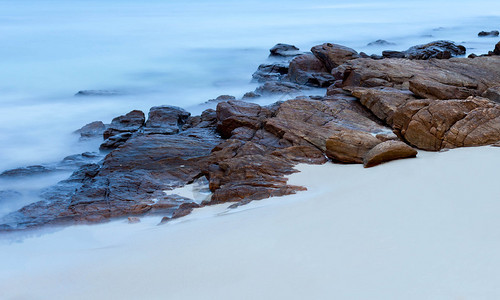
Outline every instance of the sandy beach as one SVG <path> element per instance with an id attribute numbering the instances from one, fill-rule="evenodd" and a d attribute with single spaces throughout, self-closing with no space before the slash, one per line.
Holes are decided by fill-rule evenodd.
<path id="1" fill-rule="evenodd" d="M 185 217 L 157 227 L 160 218 L 143 218 L 140 224 L 128 224 L 123 220 L 92 226 L 73 226 L 51 232 L 38 231 L 27 237 L 3 237 L 0 243 L 0 289 L 3 299 L 492 299 L 499 298 L 498 284 L 500 273 L 498 217 L 500 193 L 495 175 L 500 165 L 500 147 L 460 148 L 442 153 L 419 152 L 418 158 L 391 162 L 369 170 L 357 165 L 326 164 L 321 166 L 298 165 L 301 172 L 290 176 L 290 183 L 304 185 L 310 190 L 295 195 L 256 201 L 236 209 L 227 209 L 227 204 L 202 208 Z"/>

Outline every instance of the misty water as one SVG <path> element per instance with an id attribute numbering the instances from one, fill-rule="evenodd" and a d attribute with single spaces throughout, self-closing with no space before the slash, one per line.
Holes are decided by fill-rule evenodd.
<path id="1" fill-rule="evenodd" d="M 497 1 L 297 1 L 234 1 L 230 0 L 210 1 L 147 0 L 143 1 L 121 0 L 78 1 L 62 0 L 43 1 L 21 0 L 2 0 L 0 4 L 0 118 L 0 172 L 23 166 L 56 162 L 69 155 L 98 149 L 99 140 L 81 141 L 73 131 L 90 122 L 98 120 L 109 123 L 112 118 L 134 109 L 148 110 L 154 105 L 174 105 L 182 107 L 196 114 L 209 106 L 201 103 L 223 94 L 240 97 L 246 92 L 254 90 L 258 84 L 251 82 L 251 76 L 259 64 L 266 60 L 269 48 L 279 42 L 294 44 L 303 50 L 324 42 L 343 44 L 359 51 L 379 54 L 388 47 L 368 47 L 367 43 L 380 39 L 395 43 L 391 50 L 404 50 L 411 46 L 441 39 L 452 40 L 467 46 L 468 53 L 482 54 L 492 50 L 498 38 L 477 38 L 478 31 L 500 29 L 500 6 Z M 0 191 L 14 190 L 22 193 L 16 203 L 0 200 L 0 216 L 36 199 L 37 191 L 68 176 L 70 169 L 49 176 L 0 180 Z M 118 91 L 121 95 L 109 97 L 74 97 L 75 92 L 89 89 Z"/>

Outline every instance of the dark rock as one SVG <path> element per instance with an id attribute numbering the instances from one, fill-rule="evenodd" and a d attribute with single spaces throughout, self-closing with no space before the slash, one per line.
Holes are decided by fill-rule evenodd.
<path id="1" fill-rule="evenodd" d="M 181 128 L 185 123 L 187 119 L 191 114 L 181 108 L 173 106 L 158 106 L 156 107 L 152 107 L 149 112 L 148 119 L 144 126 L 143 132 L 149 134 L 175 134 L 179 132 Z"/>
<path id="2" fill-rule="evenodd" d="M 210 99 L 206 102 L 208 103 L 213 102 L 219 103 L 220 102 L 231 100 L 235 100 L 236 98 L 236 97 L 229 95 L 220 95 L 214 99 Z"/>
<path id="3" fill-rule="evenodd" d="M 259 82 L 263 82 L 277 80 L 281 80 L 283 76 L 288 73 L 288 63 L 278 62 L 280 63 L 264 64 L 260 64 L 256 72 L 252 75 L 253 79 Z"/>
<path id="4" fill-rule="evenodd" d="M 96 162 L 104 157 L 100 154 L 95 152 L 84 152 L 84 153 L 72 155 L 65 157 L 58 165 L 61 167 L 79 167 L 85 164 Z"/>
<path id="5" fill-rule="evenodd" d="M 281 94 L 290 95 L 301 94 L 303 90 L 307 90 L 310 89 L 305 86 L 289 82 L 266 82 L 265 84 L 255 89 L 255 93 L 261 95 L 270 95 Z"/>
<path id="6" fill-rule="evenodd" d="M 358 53 L 354 50 L 350 48 L 341 45 L 329 43 L 324 44 L 315 46 L 311 48 L 311 52 L 324 64 L 328 72 L 349 60 L 355 59 L 359 57 Z"/>
<path id="7" fill-rule="evenodd" d="M 491 100 L 495 102 L 500 103 L 500 86 L 496 86 L 488 89 L 482 94 L 482 96 Z"/>
<path id="8" fill-rule="evenodd" d="M 472 59 L 473 58 L 479 57 L 475 54 L 473 53 L 472 53 L 467 57 Z"/>
<path id="9" fill-rule="evenodd" d="M 397 51 L 387 50 L 382 52 L 382 56 L 385 58 L 405 58 L 405 52 Z"/>
<path id="10" fill-rule="evenodd" d="M 99 148 L 101 150 L 111 150 L 116 148 L 124 144 L 133 134 L 132 132 L 124 132 L 111 136 L 102 143 Z"/>
<path id="11" fill-rule="evenodd" d="M 395 45 L 395 43 L 389 42 L 388 41 L 379 39 L 380 40 L 377 40 L 373 42 L 368 43 L 367 46 L 388 46 Z"/>
<path id="12" fill-rule="evenodd" d="M 113 119 L 110 125 L 103 134 L 104 139 L 108 139 L 108 138 L 118 134 L 126 132 L 130 133 L 138 131 L 145 123 L 145 116 L 143 112 L 138 110 L 134 110 L 124 115 L 123 115 Z"/>
<path id="13" fill-rule="evenodd" d="M 77 96 L 119 96 L 124 95 L 124 93 L 119 91 L 111 90 L 81 90 L 74 95 Z"/>
<path id="14" fill-rule="evenodd" d="M 80 134 L 82 138 L 90 138 L 101 137 L 102 139 L 103 134 L 106 129 L 106 125 L 102 122 L 100 121 L 97 121 L 90 123 L 75 131 L 75 133 Z"/>
<path id="15" fill-rule="evenodd" d="M 500 33 L 498 32 L 500 31 L 495 30 L 493 31 L 487 32 L 483 31 L 479 32 L 478 35 L 480 37 L 498 37 Z"/>
<path id="16" fill-rule="evenodd" d="M 295 57 L 290 63 L 290 66 L 288 72 L 288 77 L 290 81 L 303 85 L 313 86 L 318 87 L 325 87 L 329 86 L 334 83 L 335 79 L 326 69 L 322 62 L 312 54 L 306 54 Z"/>
<path id="17" fill-rule="evenodd" d="M 500 55 L 500 42 L 496 44 L 493 52 L 494 55 Z"/>
<path id="18" fill-rule="evenodd" d="M 387 141 L 377 145 L 370 150 L 365 156 L 363 160 L 364 166 L 366 168 L 372 167 L 388 161 L 399 159 L 406 158 L 416 157 L 417 151 L 403 142 L 399 141 Z"/>
<path id="19" fill-rule="evenodd" d="M 285 56 L 283 57 L 300 55 L 299 48 L 298 48 L 293 45 L 278 43 L 270 49 L 270 56 Z"/>
<path id="20" fill-rule="evenodd" d="M 405 51 L 405 57 L 411 59 L 415 59 L 424 60 L 432 58 L 444 59 L 448 59 L 452 57 L 463 55 L 465 54 L 466 50 L 465 46 L 455 44 L 455 43 L 448 41 L 441 40 L 439 41 L 435 41 L 427 44 L 414 46 Z"/>
<path id="21" fill-rule="evenodd" d="M 35 165 L 31 166 L 23 167 L 4 171 L 0 174 L 0 178 L 2 177 L 6 178 L 7 177 L 21 177 L 30 176 L 41 175 L 49 173 L 56 171 L 57 170 L 53 167 L 49 167 L 40 165 Z"/>
<path id="22" fill-rule="evenodd" d="M 251 99 L 261 97 L 260 95 L 254 92 L 248 92 L 243 95 L 242 99 Z"/>

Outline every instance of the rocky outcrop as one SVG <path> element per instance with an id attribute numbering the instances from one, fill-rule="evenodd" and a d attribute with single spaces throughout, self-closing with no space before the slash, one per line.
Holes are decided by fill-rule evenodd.
<path id="1" fill-rule="evenodd" d="M 252 75 L 253 79 L 259 82 L 274 81 L 278 81 L 282 79 L 284 75 L 288 74 L 289 67 L 287 62 L 277 62 L 269 64 L 260 64 L 256 72 Z"/>
<path id="2" fill-rule="evenodd" d="M 321 164 L 329 160 L 342 163 L 359 163 L 369 167 L 391 160 L 416 156 L 415 148 L 435 151 L 447 148 L 500 144 L 500 105 L 494 102 L 500 82 L 500 56 L 483 56 L 472 59 L 454 58 L 448 60 L 384 59 L 361 58 L 351 49 L 331 44 L 313 47 L 316 55 L 297 56 L 287 75 L 279 80 L 268 81 L 256 90 L 260 94 L 290 94 L 303 90 L 310 79 L 332 68 L 331 76 L 335 79 L 324 97 L 303 96 L 266 106 L 232 99 L 218 103 L 216 110 L 206 110 L 199 116 L 193 116 L 178 107 L 160 106 L 151 109 L 147 120 L 142 112 L 135 111 L 115 119 L 104 133 L 105 143 L 114 143 L 111 150 L 101 162 L 85 161 L 84 154 L 67 158 L 79 163 L 79 168 L 68 179 L 41 193 L 42 201 L 31 204 L 4 218 L 0 223 L 0 229 L 8 230 L 27 228 L 49 224 L 102 222 L 117 217 L 130 217 L 161 213 L 165 222 L 185 215 L 195 208 L 209 204 L 233 202 L 235 206 L 272 196 L 289 195 L 305 188 L 289 185 L 285 176 L 296 172 L 294 166 L 298 163 Z M 172 190 L 200 180 L 207 182 L 212 197 L 202 202 L 172 194 Z M 300 83 L 287 82 L 286 76 Z"/>
<path id="3" fill-rule="evenodd" d="M 102 137 L 103 134 L 107 127 L 106 126 L 103 122 L 99 121 L 95 121 L 90 123 L 75 131 L 76 134 L 80 134 L 80 135 L 82 139 L 89 138 Z"/>
<path id="4" fill-rule="evenodd" d="M 448 59 L 452 57 L 463 55 L 465 54 L 466 50 L 464 46 L 453 43 L 454 42 L 439 40 L 441 41 L 436 41 L 426 44 L 414 46 L 405 51 L 405 58 L 411 59 L 426 60 L 431 58 L 444 59 Z"/>

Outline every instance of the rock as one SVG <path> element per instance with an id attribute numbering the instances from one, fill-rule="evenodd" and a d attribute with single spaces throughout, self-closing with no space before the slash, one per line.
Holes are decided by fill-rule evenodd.
<path id="1" fill-rule="evenodd" d="M 93 163 L 94 163 L 103 158 L 104 157 L 100 154 L 96 152 L 84 152 L 84 153 L 72 155 L 65 157 L 58 165 L 58 166 L 67 168 L 71 168 L 75 167 L 76 168 L 86 164 Z"/>
<path id="2" fill-rule="evenodd" d="M 461 45 L 456 45 L 455 43 L 448 41 L 441 40 L 439 41 L 435 41 L 427 44 L 414 46 L 405 51 L 405 57 L 411 59 L 415 59 L 424 60 L 432 58 L 444 59 L 448 59 L 457 56 L 464 55 L 466 51 L 465 47 Z"/>
<path id="3" fill-rule="evenodd" d="M 389 42 L 388 41 L 379 39 L 380 40 L 377 40 L 373 42 L 368 43 L 367 46 L 386 46 L 395 45 L 395 43 Z"/>
<path id="4" fill-rule="evenodd" d="M 229 100 L 235 100 L 236 98 L 236 97 L 229 95 L 220 95 L 214 99 L 210 99 L 205 102 L 208 103 L 215 102 L 217 103 Z"/>
<path id="5" fill-rule="evenodd" d="M 398 51 L 386 50 L 382 52 L 382 56 L 385 58 L 405 58 L 405 52 Z"/>
<path id="6" fill-rule="evenodd" d="M 266 82 L 265 84 L 255 89 L 255 93 L 260 95 L 267 96 L 279 94 L 292 95 L 301 94 L 303 90 L 307 90 L 310 88 L 301 85 L 289 82 Z"/>
<path id="7" fill-rule="evenodd" d="M 500 86 L 496 86 L 488 89 L 482 94 L 483 97 L 488 98 L 493 101 L 499 103 L 500 103 Z"/>
<path id="8" fill-rule="evenodd" d="M 496 55 L 500 55 L 500 42 L 498 43 L 497 43 L 494 49 L 493 54 Z"/>
<path id="9" fill-rule="evenodd" d="M 75 96 L 99 96 L 97 97 L 119 96 L 124 95 L 124 93 L 119 91 L 111 90 L 81 90 L 76 93 Z"/>
<path id="10" fill-rule="evenodd" d="M 138 131 L 145 123 L 145 116 L 143 112 L 138 110 L 134 110 L 124 115 L 123 115 L 113 119 L 110 125 L 103 134 L 104 139 L 107 139 L 112 136 L 122 133 L 126 132 L 130 133 Z"/>
<path id="11" fill-rule="evenodd" d="M 335 79 L 326 69 L 322 62 L 312 54 L 304 54 L 294 58 L 290 63 L 290 66 L 288 72 L 288 77 L 290 81 L 303 85 L 313 86 L 318 87 L 327 87 L 334 83 Z"/>
<path id="12" fill-rule="evenodd" d="M 30 166 L 13 169 L 4 171 L 5 172 L 0 173 L 0 178 L 15 177 L 21 177 L 32 176 L 41 175 L 49 173 L 56 171 L 56 169 L 52 167 L 43 166 L 41 165 L 32 165 L 34 166 Z"/>
<path id="13" fill-rule="evenodd" d="M 248 92 L 243 95 L 242 99 L 251 99 L 261 97 L 260 95 L 254 92 Z"/>
<path id="14" fill-rule="evenodd" d="M 500 31 L 495 30 L 493 31 L 488 32 L 482 31 L 478 33 L 478 37 L 498 37 L 500 33 L 498 32 Z"/>
<path id="15" fill-rule="evenodd" d="M 377 145 L 370 150 L 365 156 L 363 160 L 364 167 L 367 168 L 372 167 L 385 162 L 397 159 L 406 158 L 416 157 L 417 151 L 403 142 L 399 141 L 387 141 Z"/>
<path id="16" fill-rule="evenodd" d="M 136 224 L 141 222 L 140 218 L 136 217 L 128 217 L 128 223 L 131 224 Z"/>
<path id="17" fill-rule="evenodd" d="M 101 150 L 111 150 L 123 145 L 133 134 L 132 132 L 124 132 L 111 136 L 102 143 L 99 148 Z"/>
<path id="18" fill-rule="evenodd" d="M 103 134 L 106 129 L 106 125 L 102 122 L 100 121 L 96 121 L 91 123 L 90 123 L 75 131 L 75 133 L 80 134 L 82 139 L 83 138 L 89 138 L 102 137 Z"/>
<path id="19" fill-rule="evenodd" d="M 0 204 L 5 203 L 13 202 L 18 200 L 22 198 L 22 194 L 16 191 L 12 190 L 0 190 Z"/>
<path id="20" fill-rule="evenodd" d="M 252 75 L 253 79 L 259 82 L 274 81 L 278 81 L 282 79 L 282 77 L 288 73 L 288 63 L 278 62 L 277 63 L 267 64 L 260 64 L 256 72 Z"/>
<path id="21" fill-rule="evenodd" d="M 386 86 L 409 90 L 410 87 L 413 93 L 422 98 L 448 99 L 457 98 L 466 98 L 471 95 L 482 95 L 488 88 L 500 85 L 500 56 L 486 56 L 473 59 L 463 58 L 455 58 L 448 60 L 430 60 L 388 59 L 381 60 L 361 59 L 349 61 L 332 71 L 337 73 L 339 77 L 344 79 L 342 83 L 343 87 L 356 86 L 365 87 Z"/>
<path id="22" fill-rule="evenodd" d="M 173 106 L 157 106 L 151 108 L 148 117 L 148 119 L 144 126 L 143 132 L 149 134 L 175 134 L 179 132 L 181 128 L 185 123 L 187 119 L 191 114 L 181 108 Z"/>
<path id="23" fill-rule="evenodd" d="M 315 46 L 311 48 L 311 52 L 324 64 L 328 72 L 342 64 L 347 61 L 355 59 L 359 57 L 358 53 L 354 50 L 350 48 L 341 45 L 329 43 L 324 44 Z"/>
<path id="24" fill-rule="evenodd" d="M 422 150 L 436 151 L 446 148 L 450 148 L 487 145 L 492 144 L 500 140 L 500 106 L 493 103 L 483 98 L 477 98 L 471 97 L 465 100 L 442 100 L 438 101 L 426 100 L 413 100 L 406 103 L 397 110 L 394 116 L 394 128 L 406 141 Z"/>
<path id="25" fill-rule="evenodd" d="M 299 48 L 298 48 L 293 45 L 278 43 L 270 49 L 270 56 L 285 56 L 283 57 L 300 55 Z"/>

